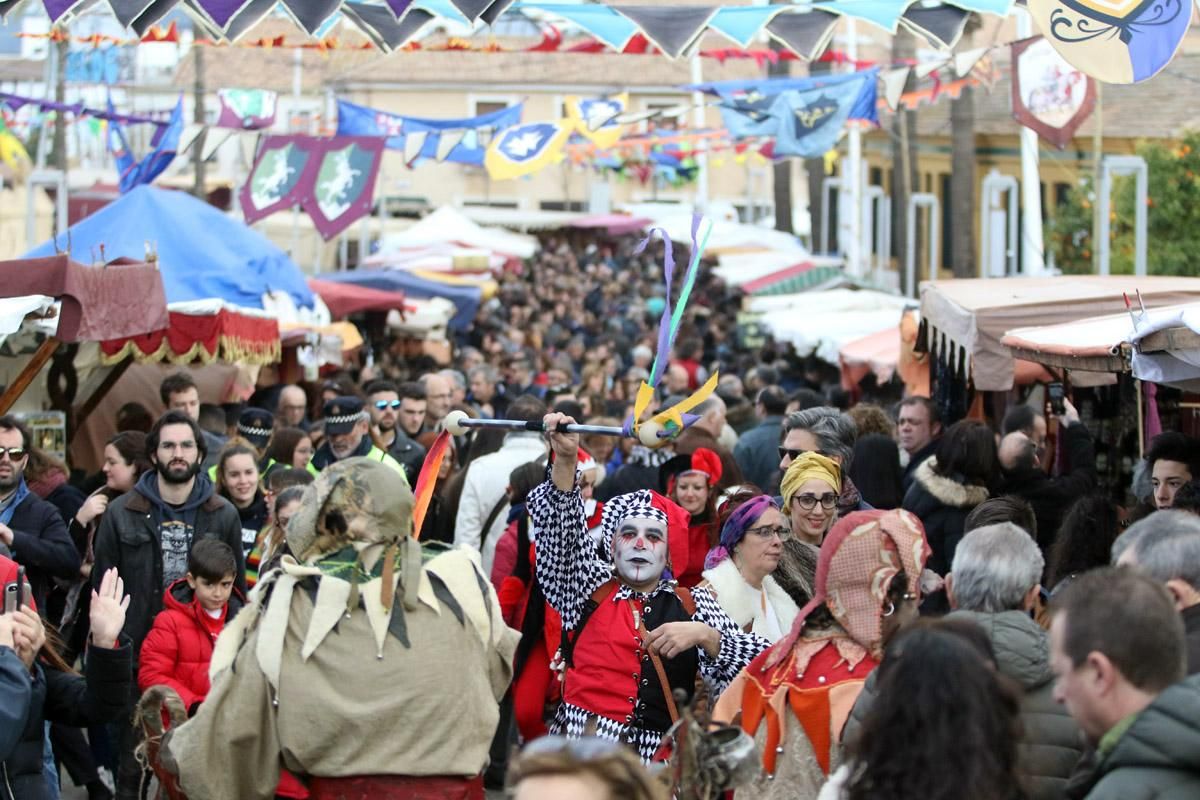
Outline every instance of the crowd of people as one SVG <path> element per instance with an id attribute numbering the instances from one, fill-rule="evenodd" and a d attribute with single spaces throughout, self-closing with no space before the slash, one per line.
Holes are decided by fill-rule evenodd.
<path id="1" fill-rule="evenodd" d="M 704 742 L 669 735 L 688 719 L 751 743 L 736 798 L 1029 800 L 1200 797 L 1200 677 L 1200 596 L 1200 442 L 1174 431 L 1152 439 L 1133 487 L 1101 485 L 1092 433 L 1068 399 L 1056 410 L 1018 403 L 1000 420 L 944 419 L 937 402 L 878 387 L 856 403 L 788 348 L 745 341 L 737 328 L 735 295 L 704 270 L 670 352 L 655 352 L 665 300 L 655 257 L 624 242 L 584 246 L 548 239 L 538 257 L 505 276 L 444 364 L 409 337 L 382 343 L 357 366 L 312 383 L 281 384 L 265 369 L 256 393 L 238 408 L 207 403 L 186 369 L 162 380 L 160 415 L 135 402 L 121 409 L 98 475 L 85 475 L 36 448 L 20 418 L 0 416 L 0 739 L 0 798 L 58 798 L 61 768 L 93 798 L 143 798 L 151 786 L 170 798 L 476 798 L 505 786 L 519 799 L 701 797 L 696 769 L 661 769 L 663 761 L 721 760 Z M 662 373 L 648 415 L 689 402 L 689 426 L 652 448 L 633 438 L 570 431 L 571 423 L 622 426 L 651 370 Z M 456 437 L 443 424 L 449 411 L 522 423 L 522 429 L 475 428 Z M 716 392 L 701 389 L 718 372 Z"/>

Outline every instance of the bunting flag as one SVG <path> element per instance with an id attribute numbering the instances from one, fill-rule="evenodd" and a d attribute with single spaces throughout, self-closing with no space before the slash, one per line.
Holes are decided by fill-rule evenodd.
<path id="1" fill-rule="evenodd" d="M 246 223 L 251 224 L 273 213 L 299 205 L 301 197 L 301 180 L 309 171 L 308 166 L 313 156 L 309 143 L 309 137 L 297 136 L 269 136 L 264 139 L 246 182 L 239 192 L 239 201 Z"/>
<path id="2" fill-rule="evenodd" d="M 412 163 L 419 159 L 438 160 L 479 166 L 484 164 L 485 150 L 479 145 L 479 132 L 484 131 L 493 132 L 520 124 L 523 105 L 519 103 L 491 113 L 469 118 L 437 119 L 410 117 L 383 111 L 339 100 L 337 135 L 386 137 L 386 147 L 404 152 L 406 163 Z M 457 139 L 458 143 L 439 159 L 439 152 L 443 150 L 440 139 L 444 135 Z"/>
<path id="3" fill-rule="evenodd" d="M 113 152 L 119 174 L 119 192 L 125 193 L 142 184 L 149 184 L 169 166 L 175 157 L 183 129 L 181 95 L 166 126 L 157 130 L 151 141 L 151 151 L 139 162 L 135 162 L 119 123 L 115 120 L 109 120 L 109 148 Z M 110 97 L 108 103 L 112 114 L 112 106 Z"/>
<path id="4" fill-rule="evenodd" d="M 526 123 L 509 128 L 496 135 L 487 150 L 484 163 L 490 177 L 494 180 L 506 180 L 530 174 L 542 169 L 560 155 L 574 127 L 567 119 L 553 122 Z"/>
<path id="5" fill-rule="evenodd" d="M 628 108 L 629 102 L 628 92 L 613 96 L 604 98 L 582 98 L 574 96 L 567 96 L 564 101 L 568 118 L 575 122 L 577 131 L 600 148 L 605 149 L 612 147 L 620 138 L 626 128 L 618 121 Z"/>
<path id="6" fill-rule="evenodd" d="M 216 127 L 240 130 L 259 130 L 270 127 L 274 124 L 276 117 L 278 95 L 273 91 L 257 89 L 240 89 L 230 88 L 217 90 L 220 108 Z"/>
<path id="7" fill-rule="evenodd" d="M 629 6 L 619 5 L 611 7 L 636 24 L 646 38 L 671 58 L 677 58 L 697 41 L 719 9 L 713 6 Z"/>
<path id="8" fill-rule="evenodd" d="M 1085 74 L 1106 83 L 1127 84 L 1147 80 L 1163 69 L 1179 50 L 1188 31 L 1193 12 L 1193 4 L 1177 0 L 1028 0 L 1027 7 L 1038 29 L 1067 62 Z"/>
<path id="9" fill-rule="evenodd" d="M 772 107 L 772 114 L 778 121 L 775 137 L 774 155 L 807 158 L 819 157 L 834 147 L 853 108 L 862 94 L 867 93 L 872 107 L 876 105 L 875 74 L 856 73 L 856 80 L 843 82 L 832 86 L 822 86 L 803 91 L 786 91 L 779 94 Z"/>
<path id="10" fill-rule="evenodd" d="M 914 6 L 905 11 L 900 21 L 903 26 L 919 36 L 924 37 L 933 47 L 944 50 L 952 50 L 958 43 L 963 34 L 971 12 L 954 6 L 943 5 L 926 8 Z"/>
<path id="11" fill-rule="evenodd" d="M 1012 44 L 1012 100 L 1014 117 L 1022 125 L 1035 131 L 1045 140 L 1060 150 L 1065 149 L 1078 129 L 1093 111 L 1096 103 L 1096 89 L 1094 80 L 1067 62 L 1044 37 L 1038 36 Z"/>
<path id="12" fill-rule="evenodd" d="M 370 211 L 373 205 L 374 188 L 384 149 L 383 140 L 375 137 L 335 137 L 317 140 L 324 144 L 323 151 L 315 162 L 313 181 L 310 189 L 307 183 L 301 185 L 301 204 L 325 240 L 333 238 Z"/>
<path id="13" fill-rule="evenodd" d="M 806 14 L 779 14 L 767 24 L 766 31 L 770 37 L 790 49 L 805 60 L 814 60 L 828 45 L 832 38 L 838 19 L 837 15 L 824 10 L 814 10 Z"/>
<path id="14" fill-rule="evenodd" d="M 384 144 L 382 138 L 349 136 L 315 137 L 293 136 L 266 136 L 246 182 L 238 193 L 246 222 L 250 224 L 275 212 L 298 205 L 308 213 L 316 228 L 326 240 L 333 238 L 370 211 Z"/>
<path id="15" fill-rule="evenodd" d="M 884 86 L 884 95 L 888 108 L 894 111 L 899 108 L 900 100 L 904 92 L 909 77 L 912 71 L 910 67 L 903 67 L 887 71 L 882 74 L 881 79 Z"/>

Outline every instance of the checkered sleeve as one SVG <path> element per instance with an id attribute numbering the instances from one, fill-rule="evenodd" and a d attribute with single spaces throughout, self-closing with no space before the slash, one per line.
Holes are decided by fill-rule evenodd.
<path id="1" fill-rule="evenodd" d="M 612 577 L 611 566 L 597 557 L 592 539 L 588 532 L 582 496 L 577 488 L 570 492 L 561 492 L 550 479 L 535 488 L 527 498 L 527 507 L 536 529 L 535 548 L 536 575 L 547 601 L 561 616 L 564 629 L 573 629 L 577 624 L 584 606 L 596 588 Z"/>
<path id="2" fill-rule="evenodd" d="M 766 639 L 756 634 L 743 631 L 721 608 L 716 599 L 707 589 L 698 587 L 691 590 L 697 610 L 693 619 L 714 628 L 720 633 L 721 643 L 718 655 L 715 659 L 710 657 L 704 649 L 700 648 L 700 672 L 717 693 L 723 691 L 739 672 L 770 644 Z"/>

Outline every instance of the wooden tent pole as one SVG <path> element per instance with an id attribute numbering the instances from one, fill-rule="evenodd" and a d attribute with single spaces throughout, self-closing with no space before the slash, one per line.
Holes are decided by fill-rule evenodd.
<path id="1" fill-rule="evenodd" d="M 100 403 L 104 399 L 133 362 L 133 356 L 129 355 L 113 366 L 96 390 L 75 410 L 72 428 L 69 441 L 73 441 L 75 436 L 92 413 Z"/>
<path id="2" fill-rule="evenodd" d="M 33 356 L 10 385 L 6 387 L 0 398 L 0 414 L 6 414 L 25 391 L 62 344 L 62 340 L 55 337 L 48 337 L 39 346 Z"/>

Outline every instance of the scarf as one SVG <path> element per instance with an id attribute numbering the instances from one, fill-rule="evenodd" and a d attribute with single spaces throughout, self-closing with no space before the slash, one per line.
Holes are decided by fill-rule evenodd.
<path id="1" fill-rule="evenodd" d="M 4 502 L 2 510 L 0 510 L 0 524 L 9 525 L 11 521 L 16 509 L 21 503 L 30 493 L 30 491 L 23 476 L 22 476 L 16 489 L 6 502 Z"/>
<path id="2" fill-rule="evenodd" d="M 67 476 L 60 471 L 56 470 L 48 473 L 41 478 L 28 483 L 28 489 L 44 501 L 50 494 L 63 485 L 67 481 Z"/>

